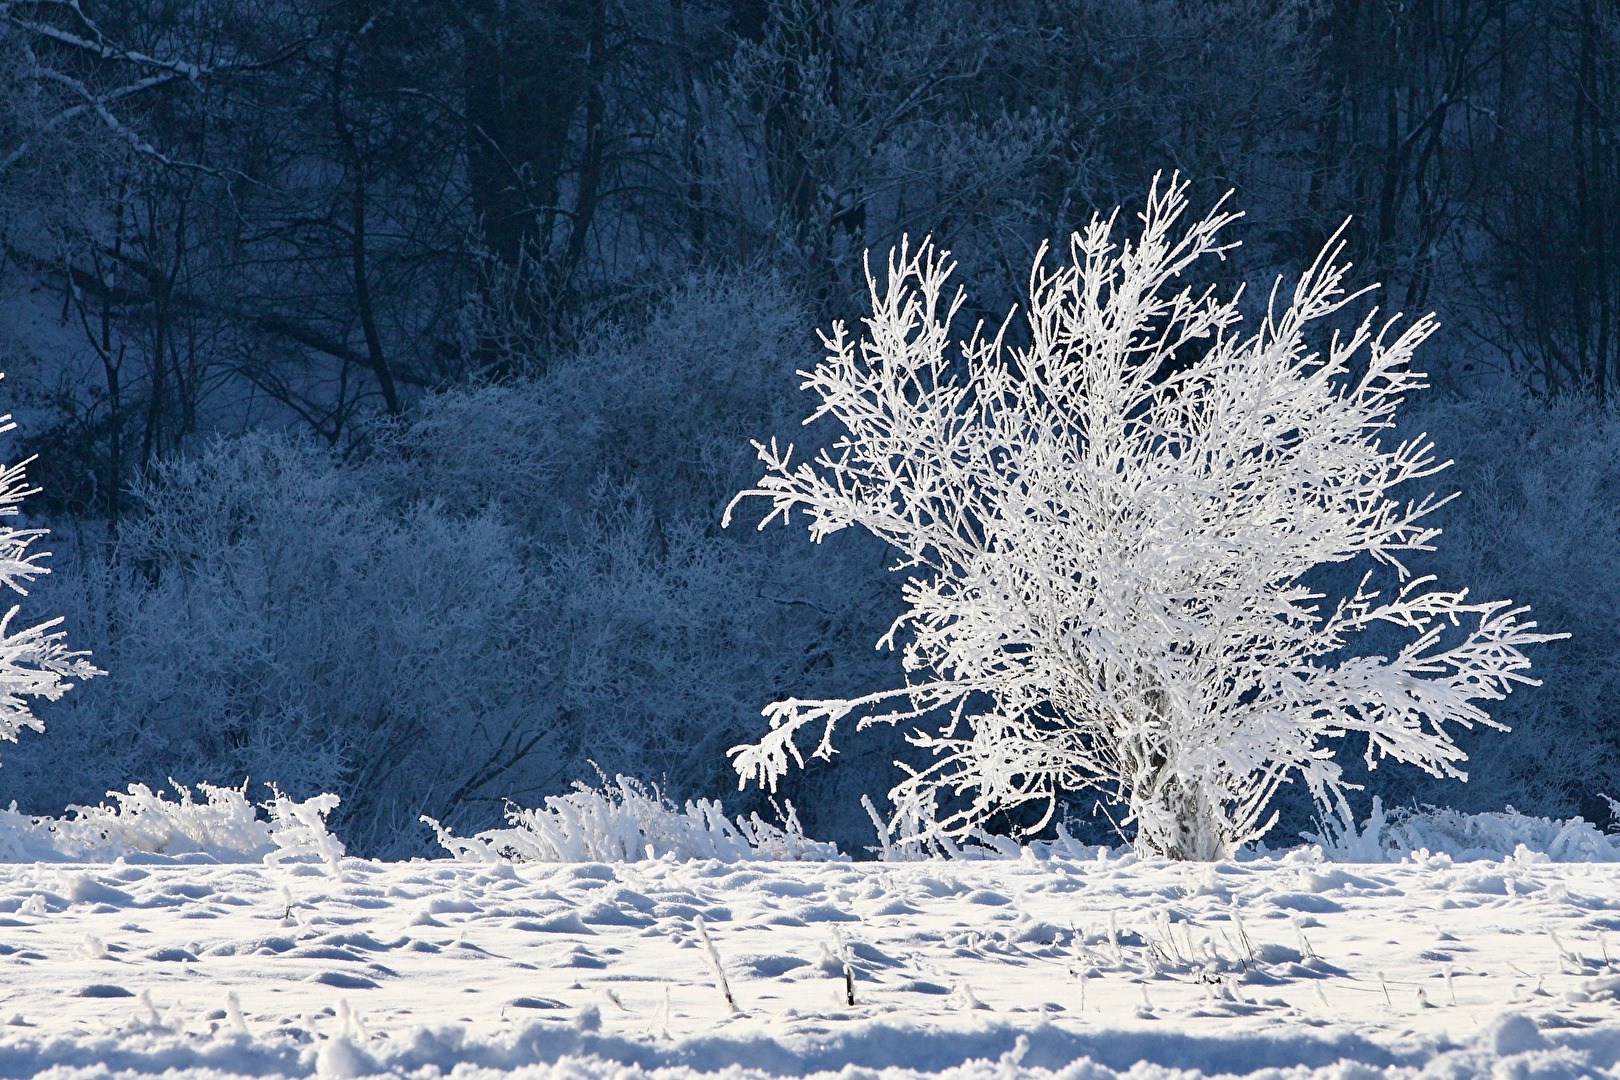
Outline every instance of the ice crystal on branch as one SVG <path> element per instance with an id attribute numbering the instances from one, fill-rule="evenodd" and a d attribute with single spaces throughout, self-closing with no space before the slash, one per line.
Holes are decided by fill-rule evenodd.
<path id="1" fill-rule="evenodd" d="M 907 608 L 879 645 L 901 643 L 906 686 L 847 700 L 783 700 L 765 708 L 771 729 L 758 744 L 733 748 L 738 773 L 773 786 L 791 760 L 804 764 L 795 737 L 819 724 L 818 756 L 829 756 L 835 724 L 854 713 L 859 726 L 947 718 L 908 737 L 935 757 L 889 793 L 903 815 L 943 804 L 937 834 L 963 836 L 996 812 L 1035 802 L 1050 816 L 1059 794 L 1100 787 L 1127 805 L 1140 851 L 1189 860 L 1218 858 L 1270 828 L 1267 805 L 1280 784 L 1300 777 L 1323 808 L 1340 808 L 1347 785 L 1323 740 L 1355 731 L 1366 737 L 1369 764 L 1385 756 L 1465 779 L 1449 725 L 1497 725 L 1480 706 L 1532 680 L 1522 646 L 1549 639 L 1508 602 L 1479 602 L 1409 574 L 1401 553 L 1431 549 L 1434 496 L 1399 502 L 1390 490 L 1443 469 L 1426 437 L 1395 443 L 1390 434 L 1403 395 L 1426 384 L 1408 362 L 1436 322 L 1366 319 L 1316 350 L 1306 332 L 1362 294 L 1347 292 L 1336 236 L 1281 305 L 1278 284 L 1257 329 L 1245 332 L 1236 299 L 1172 285 L 1202 257 L 1225 252 L 1220 231 L 1238 216 L 1219 209 L 1184 227 L 1187 183 L 1153 184 L 1136 239 L 1115 240 L 1118 211 L 1072 237 L 1070 263 L 1051 269 L 1043 247 L 1030 276 L 1027 347 L 978 331 L 953 351 L 949 331 L 964 295 L 945 291 L 952 264 L 928 243 L 892 253 L 884 288 L 869 276 L 872 310 L 861 341 L 835 323 L 822 363 L 803 377 L 844 433 L 811 462 L 793 462 L 792 450 L 756 444 L 768 471 L 751 494 L 771 499 L 770 519 L 805 510 L 813 540 L 858 524 L 898 548 Z M 1330 601 L 1303 583 L 1311 568 L 1367 554 L 1399 581 L 1392 593 L 1374 590 L 1370 570 L 1352 595 Z M 1348 640 L 1378 623 L 1403 629 L 1407 642 L 1391 657 L 1349 654 Z"/>

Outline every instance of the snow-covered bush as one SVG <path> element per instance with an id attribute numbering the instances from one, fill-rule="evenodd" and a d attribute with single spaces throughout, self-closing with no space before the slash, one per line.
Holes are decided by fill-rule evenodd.
<path id="1" fill-rule="evenodd" d="M 509 530 L 493 515 L 454 517 L 427 503 L 397 512 L 364 486 L 363 478 L 322 447 L 280 437 L 255 436 L 212 444 L 192 459 L 164 467 L 133 493 L 143 512 L 122 523 L 117 545 L 97 559 L 83 554 L 56 594 L 89 628 L 113 673 L 53 715 L 62 743 L 47 761 L 32 760 L 11 793 L 36 810 L 51 809 L 42 788 L 75 802 L 138 777 L 149 782 L 168 775 L 265 778 L 299 798 L 334 789 L 345 796 L 335 827 L 367 854 L 400 854 L 425 808 L 450 817 L 481 796 L 498 808 L 501 792 L 477 790 L 501 766 L 565 751 L 564 742 L 541 705 L 552 657 L 530 605 L 531 583 Z"/>
<path id="2" fill-rule="evenodd" d="M 820 861 L 840 858 L 835 845 L 806 838 L 791 802 L 786 804 L 781 827 L 765 822 L 756 814 L 730 820 L 718 800 L 697 799 L 680 808 L 654 788 L 622 775 L 596 789 L 578 781 L 570 794 L 547 797 L 540 808 L 508 807 L 509 828 L 482 832 L 470 837 L 456 837 L 429 816 L 422 819 L 433 828 L 442 846 L 460 861 L 623 862 L 672 856 L 680 860 L 711 859 L 730 862 L 751 860 Z"/>
<path id="3" fill-rule="evenodd" d="M 1202 257 L 1226 251 L 1218 234 L 1235 216 L 1218 210 L 1184 228 L 1185 183 L 1151 189 L 1138 238 L 1116 243 L 1116 216 L 1096 219 L 1072 239 L 1071 264 L 1048 270 L 1043 249 L 1031 273 L 1027 347 L 1004 345 L 1011 318 L 989 339 L 976 330 L 953 357 L 949 343 L 963 294 L 947 297 L 948 256 L 927 245 L 893 255 L 885 291 L 873 280 L 866 337 L 858 341 L 835 322 L 826 360 L 803 377 L 846 434 L 810 462 L 756 443 L 768 473 L 749 494 L 771 499 L 772 517 L 803 508 L 816 541 L 856 523 L 900 549 L 907 610 L 880 643 L 904 643 L 905 687 L 850 698 L 776 701 L 765 709 L 772 728 L 759 744 L 735 748 L 737 771 L 772 785 L 800 755 L 794 736 L 819 723 L 824 757 L 839 719 L 860 712 L 860 727 L 948 715 L 941 729 L 909 736 L 937 757 L 890 792 L 898 806 L 946 801 L 938 832 L 963 836 L 997 812 L 1031 803 L 1051 811 L 1060 793 L 1100 786 L 1126 805 L 1141 852 L 1178 858 L 1214 859 L 1267 832 L 1269 803 L 1280 784 L 1300 777 L 1321 808 L 1340 810 L 1347 781 L 1322 741 L 1354 731 L 1366 737 L 1368 762 L 1389 756 L 1440 775 L 1463 777 L 1449 726 L 1493 725 L 1481 704 L 1531 681 L 1521 647 L 1544 640 L 1508 601 L 1478 601 L 1410 575 L 1400 559 L 1431 547 L 1433 496 L 1400 504 L 1389 491 L 1443 469 L 1427 439 L 1388 439 L 1398 404 L 1424 380 L 1407 362 L 1436 324 L 1426 316 L 1399 330 L 1373 313 L 1317 348 L 1307 336 L 1351 302 L 1332 241 L 1279 307 L 1275 289 L 1259 329 L 1244 333 L 1237 300 L 1170 286 Z M 1396 579 L 1385 593 L 1373 588 L 1373 570 L 1331 604 L 1302 580 L 1314 567 L 1367 555 Z M 1387 656 L 1345 655 L 1357 633 L 1376 626 L 1402 628 L 1406 639 Z"/>
<path id="4" fill-rule="evenodd" d="M 79 681 L 105 674 L 90 663 L 87 652 L 68 649 L 62 616 L 31 626 L 14 626 L 21 607 L 13 604 L 0 618 L 0 739 L 16 742 L 22 729 L 44 730 L 43 722 L 35 715 L 29 699 L 58 700 Z M 25 473 L 29 460 L 0 468 L 0 584 L 25 597 L 32 581 L 52 571 L 43 564 L 50 552 L 28 550 L 48 531 L 16 527 L 7 520 L 19 516 L 23 499 L 37 489 L 29 489 Z M 0 416 L 0 433 L 14 430 L 15 425 L 9 415 Z"/>
<path id="5" fill-rule="evenodd" d="M 1620 862 L 1620 835 L 1606 833 L 1580 817 L 1562 820 L 1520 814 L 1510 806 L 1504 811 L 1470 814 L 1430 806 L 1420 809 L 1401 807 L 1388 812 L 1375 796 L 1369 819 L 1359 828 L 1348 815 L 1327 820 L 1320 835 L 1306 834 L 1304 839 L 1319 844 L 1329 859 L 1342 862 L 1397 862 L 1420 851 L 1461 861 L 1500 860 L 1513 857 L 1521 861 L 1561 862 Z"/>
<path id="6" fill-rule="evenodd" d="M 803 316 L 767 279 L 703 278 L 659 304 L 643 334 L 607 334 L 535 378 L 437 393 L 346 458 L 312 442 L 261 435 L 209 444 L 140 485 L 114 544 L 88 534 L 45 600 L 67 614 L 114 672 L 53 707 L 51 752 L 30 745 L 6 768 L 7 794 L 32 812 L 54 812 L 136 779 L 155 785 L 168 775 L 275 780 L 297 797 L 337 790 L 345 800 L 332 825 L 356 853 L 399 856 L 433 850 L 417 819 L 425 812 L 461 833 L 498 825 L 505 799 L 530 807 L 602 767 L 655 780 L 679 800 L 728 788 L 726 750 L 754 726 L 759 695 L 839 682 L 878 685 L 879 659 L 842 657 L 836 641 L 876 635 L 891 617 L 877 543 L 865 537 L 815 559 L 787 535 L 762 545 L 718 529 L 719 512 L 749 462 L 743 431 L 786 418 Z M 856 799 L 861 790 L 889 783 L 886 752 L 792 789 L 812 834 L 869 838 Z"/>
<path id="7" fill-rule="evenodd" d="M 725 749 L 746 736 L 756 721 L 759 698 L 809 686 L 881 685 L 883 661 L 874 655 L 848 655 L 839 642 L 878 634 L 897 613 L 884 582 L 881 543 L 857 535 L 814 555 L 789 536 L 774 533 L 763 543 L 717 529 L 722 508 L 751 464 L 745 434 L 787 422 L 793 413 L 794 369 L 805 365 L 814 344 L 802 306 L 768 274 L 696 275 L 654 307 L 639 332 L 605 331 L 537 377 L 436 395 L 400 424 L 383 431 L 367 468 L 380 491 L 403 492 L 461 515 L 494 508 L 513 527 L 522 560 L 534 576 L 536 616 L 570 659 L 554 669 L 543 699 L 593 733 L 569 763 L 572 779 L 592 776 L 587 757 L 613 772 L 655 779 L 678 800 L 729 788 Z M 859 792 L 890 784 L 892 748 L 880 745 L 865 759 L 851 754 L 838 768 L 800 777 L 790 792 L 813 834 L 868 841 Z M 505 790 L 513 801 L 529 806 L 560 787 Z"/>
<path id="8" fill-rule="evenodd" d="M 137 854 L 202 857 L 218 862 L 306 861 L 313 857 L 333 865 L 344 853 L 343 845 L 325 829 L 325 817 L 339 804 L 336 795 L 325 794 L 303 802 L 293 801 L 272 788 L 270 801 L 262 806 L 269 818 L 260 817 L 241 789 L 204 784 L 197 785 L 207 801 L 194 801 L 191 790 L 171 781 L 180 798 L 176 802 L 142 784 L 131 784 L 126 792 L 108 791 L 114 806 L 70 806 L 64 818 L 37 817 L 18 813 L 14 802 L 9 810 L 0 810 L 0 862 L 41 861 L 107 862 Z"/>
<path id="9" fill-rule="evenodd" d="M 520 533 L 550 547 L 586 526 L 594 493 L 602 486 L 636 485 L 640 498 L 659 521 L 692 518 L 711 530 L 749 457 L 742 436 L 759 424 L 786 418 L 784 402 L 809 341 L 801 307 L 769 276 L 696 275 L 654 307 L 636 333 L 609 326 L 583 344 L 577 353 L 554 360 L 545 375 L 492 385 L 458 388 L 425 398 L 412 413 L 373 432 L 377 450 L 366 465 L 382 490 L 441 505 L 462 515 L 497 506 Z"/>

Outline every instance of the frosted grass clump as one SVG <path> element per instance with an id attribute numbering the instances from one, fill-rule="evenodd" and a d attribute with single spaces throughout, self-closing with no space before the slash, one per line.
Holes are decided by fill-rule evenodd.
<path id="1" fill-rule="evenodd" d="M 730 820 L 718 800 L 687 801 L 681 809 L 654 788 L 622 775 L 596 789 L 578 781 L 570 794 L 547 797 L 539 808 L 507 807 L 509 827 L 456 838 L 435 819 L 423 817 L 458 862 L 623 862 L 670 857 L 683 860 L 755 861 L 828 861 L 842 858 L 834 844 L 809 839 L 804 835 L 792 803 L 785 804 L 782 827 L 763 821 L 757 814 Z"/>
<path id="2" fill-rule="evenodd" d="M 325 817 L 339 804 L 338 796 L 327 793 L 299 803 L 271 787 L 272 799 L 263 806 L 269 818 L 261 818 L 243 790 L 204 783 L 197 786 L 205 799 L 197 801 L 189 788 L 171 781 L 180 797 L 174 802 L 143 784 L 131 784 L 126 792 L 107 792 L 114 806 L 68 806 L 68 817 L 56 818 L 18 813 L 15 803 L 0 812 L 0 862 L 59 861 L 103 863 L 140 854 L 179 857 L 188 861 L 246 862 L 335 861 L 345 852 L 342 843 L 325 829 Z"/>
<path id="3" fill-rule="evenodd" d="M 1398 862 L 1419 852 L 1446 856 L 1455 861 L 1498 861 L 1510 858 L 1520 861 L 1561 863 L 1620 862 L 1620 835 L 1604 832 L 1580 817 L 1563 820 L 1521 814 L 1509 806 L 1505 811 L 1471 814 L 1435 807 L 1385 809 L 1375 796 L 1370 817 L 1359 829 L 1349 817 L 1326 821 L 1321 834 L 1303 834 L 1306 840 L 1320 845 L 1326 858 L 1336 862 Z"/>
<path id="4" fill-rule="evenodd" d="M 303 801 L 293 800 L 271 784 L 271 800 L 263 805 L 268 814 L 268 840 L 274 849 L 262 857 L 267 864 L 319 861 L 335 872 L 345 853 L 345 845 L 326 828 L 326 818 L 342 802 L 336 794 L 324 793 Z"/>

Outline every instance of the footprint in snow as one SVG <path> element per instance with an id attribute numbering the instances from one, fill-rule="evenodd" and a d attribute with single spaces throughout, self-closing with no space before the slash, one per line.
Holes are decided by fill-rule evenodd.
<path id="1" fill-rule="evenodd" d="M 198 957 L 186 949 L 175 947 L 164 947 L 147 954 L 147 959 L 159 962 L 197 962 Z"/>
<path id="2" fill-rule="evenodd" d="M 794 914 L 797 918 L 807 923 L 832 922 L 850 922 L 859 921 L 859 917 L 853 913 L 836 907 L 830 904 L 819 904 L 805 907 L 797 910 Z"/>
<path id="3" fill-rule="evenodd" d="M 739 966 L 753 976 L 760 978 L 772 978 L 779 977 L 791 971 L 808 966 L 808 961 L 795 956 L 785 955 L 762 955 L 751 957 L 745 957 L 738 961 Z"/>
<path id="4" fill-rule="evenodd" d="M 135 996 L 131 991 L 121 986 L 110 984 L 92 984 L 79 989 L 77 996 L 84 998 L 122 998 Z"/>
<path id="5" fill-rule="evenodd" d="M 540 919 L 519 919 L 511 924 L 512 929 L 528 932 L 595 935 L 596 932 L 587 927 L 576 913 L 569 911 L 556 913 Z"/>
<path id="6" fill-rule="evenodd" d="M 370 979 L 353 974 L 335 971 L 326 971 L 313 976 L 310 981 L 340 989 L 349 990 L 374 989 L 379 988 L 379 984 Z"/>

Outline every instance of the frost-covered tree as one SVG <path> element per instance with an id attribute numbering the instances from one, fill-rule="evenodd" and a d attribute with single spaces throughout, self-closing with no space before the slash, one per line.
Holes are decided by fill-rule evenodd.
<path id="1" fill-rule="evenodd" d="M 29 698 L 60 699 L 75 683 L 103 673 L 90 663 L 87 652 L 70 650 L 66 644 L 61 616 L 29 627 L 13 627 L 21 607 L 14 605 L 0 618 L 0 739 L 15 742 L 23 728 L 44 731 L 43 723 L 31 710 Z M 22 500 L 37 490 L 28 487 L 25 471 L 31 459 L 9 466 L 0 466 L 0 583 L 26 597 L 28 583 L 50 571 L 43 563 L 50 552 L 29 550 L 45 534 L 47 530 L 18 528 L 4 520 L 19 515 Z M 0 416 L 0 434 L 16 428 L 9 415 Z"/>
<path id="2" fill-rule="evenodd" d="M 1268 830 L 1267 805 L 1281 783 L 1301 777 L 1321 807 L 1342 807 L 1347 784 L 1324 739 L 1361 732 L 1370 764 L 1385 756 L 1465 779 L 1449 725 L 1496 725 L 1480 706 L 1531 680 L 1522 646 L 1547 639 L 1508 601 L 1479 602 L 1407 572 L 1400 553 L 1430 549 L 1434 496 L 1399 503 L 1390 489 L 1442 470 L 1426 437 L 1396 443 L 1388 434 L 1402 397 L 1425 382 L 1408 360 L 1437 324 L 1428 315 L 1401 328 L 1373 313 L 1317 350 L 1307 332 L 1362 294 L 1346 292 L 1336 236 L 1282 304 L 1275 287 L 1259 327 L 1245 332 L 1237 300 L 1174 285 L 1202 257 L 1227 251 L 1218 234 L 1238 215 L 1216 210 L 1185 227 L 1186 183 L 1151 188 L 1137 240 L 1116 241 L 1117 211 L 1073 236 L 1071 263 L 1051 270 L 1043 248 L 1031 273 L 1025 347 L 976 331 L 952 351 L 950 329 L 964 297 L 945 293 L 951 262 L 928 243 L 892 254 L 885 289 L 869 278 L 873 311 L 858 342 L 840 322 L 823 338 L 829 356 L 804 379 L 845 433 L 811 462 L 794 463 L 791 450 L 756 444 L 768 472 L 750 494 L 772 499 L 772 518 L 806 510 L 812 540 L 859 524 L 899 549 L 906 610 L 879 645 L 902 641 L 906 686 L 845 700 L 781 700 L 764 709 L 772 730 L 757 744 L 733 749 L 739 774 L 774 785 L 791 759 L 804 764 L 794 736 L 820 723 L 819 756 L 830 756 L 835 723 L 857 713 L 860 727 L 946 716 L 942 727 L 908 736 L 935 757 L 890 791 L 896 806 L 942 836 L 969 833 L 998 811 L 1044 803 L 1044 825 L 1061 793 L 1099 787 L 1126 805 L 1140 852 L 1185 859 L 1217 859 Z M 1370 569 L 1352 594 L 1329 601 L 1307 583 L 1311 568 L 1367 555 L 1392 573 L 1394 588 L 1377 591 Z M 1356 633 L 1381 623 L 1406 631 L 1393 656 L 1358 655 L 1347 648 Z"/>

